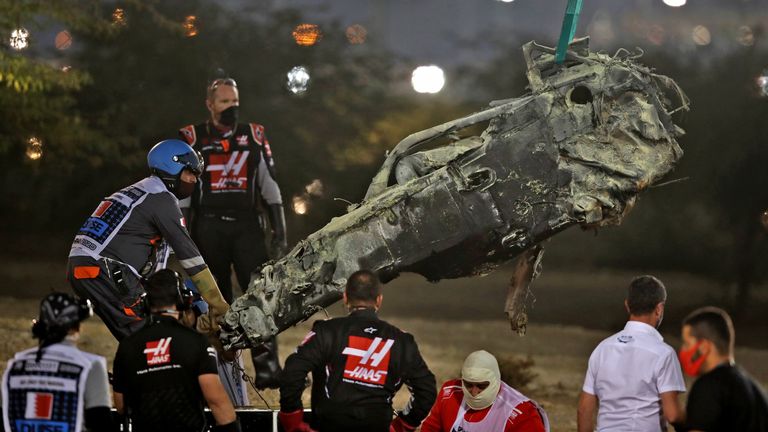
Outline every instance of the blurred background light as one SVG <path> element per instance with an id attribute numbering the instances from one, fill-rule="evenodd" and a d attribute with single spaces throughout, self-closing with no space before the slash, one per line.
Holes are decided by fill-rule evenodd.
<path id="1" fill-rule="evenodd" d="M 667 6 L 674 7 L 680 7 L 685 5 L 687 1 L 685 0 L 663 0 L 663 1 Z"/>
<path id="2" fill-rule="evenodd" d="M 768 97 L 768 69 L 763 70 L 763 71 L 761 76 L 757 78 L 757 83 L 760 90 L 761 96 L 766 97 Z"/>
<path id="3" fill-rule="evenodd" d="M 185 32 L 185 36 L 189 37 L 193 37 L 198 34 L 198 30 L 196 26 L 197 17 L 193 15 L 188 15 L 190 16 L 185 17 L 185 22 L 184 20 L 183 27 Z"/>
<path id="4" fill-rule="evenodd" d="M 22 50 L 27 48 L 28 44 L 29 32 L 24 28 L 18 28 L 11 31 L 11 36 L 9 40 L 10 47 L 16 50 Z"/>
<path id="5" fill-rule="evenodd" d="M 310 77 L 308 70 L 303 66 L 294 66 L 287 74 L 287 88 L 294 94 L 300 94 L 306 92 L 308 88 Z"/>
<path id="6" fill-rule="evenodd" d="M 744 25 L 739 28 L 739 32 L 738 41 L 741 45 L 746 46 L 750 46 L 754 45 L 755 37 L 754 39 L 754 34 L 752 30 L 749 26 Z"/>
<path id="7" fill-rule="evenodd" d="M 367 30 L 362 25 L 358 24 L 354 24 L 347 27 L 345 33 L 347 39 L 350 44 L 361 44 L 365 43 L 367 35 Z"/>
<path id="8" fill-rule="evenodd" d="M 322 33 L 318 25 L 314 24 L 303 23 L 296 26 L 293 31 L 292 35 L 296 43 L 301 46 L 311 46 L 317 43 L 322 37 Z"/>
<path id="9" fill-rule="evenodd" d="M 693 30 L 692 35 L 692 39 L 695 44 L 701 46 L 705 46 L 711 44 L 711 36 L 710 32 L 707 27 L 701 25 L 697 25 Z"/>
<path id="10" fill-rule="evenodd" d="M 308 211 L 309 204 L 306 198 L 296 195 L 292 199 L 292 207 L 295 214 L 301 215 L 305 215 Z"/>
<path id="11" fill-rule="evenodd" d="M 445 83 L 445 78 L 443 70 L 439 67 L 435 65 L 429 65 L 427 66 L 420 66 L 413 70 L 411 81 L 413 89 L 419 93 L 437 93 L 442 89 Z"/>
<path id="12" fill-rule="evenodd" d="M 315 179 L 311 182 L 305 186 L 305 190 L 308 195 L 318 197 L 323 195 L 324 191 L 324 186 L 320 179 Z"/>
<path id="13" fill-rule="evenodd" d="M 55 45 L 57 49 L 61 50 L 65 50 L 71 47 L 72 43 L 72 36 L 68 31 L 64 30 L 56 34 L 55 40 Z"/>
<path id="14" fill-rule="evenodd" d="M 43 147 L 42 141 L 38 138 L 33 136 L 27 140 L 26 155 L 30 160 L 37 160 L 41 158 L 43 154 Z"/>
<path id="15" fill-rule="evenodd" d="M 652 24 L 648 29 L 646 35 L 646 39 L 653 44 L 658 46 L 663 44 L 666 36 L 664 28 L 660 25 L 656 24 Z"/>
<path id="16" fill-rule="evenodd" d="M 127 23 L 125 12 L 122 8 L 117 8 L 113 11 L 112 16 L 112 24 L 116 26 L 125 26 Z"/>

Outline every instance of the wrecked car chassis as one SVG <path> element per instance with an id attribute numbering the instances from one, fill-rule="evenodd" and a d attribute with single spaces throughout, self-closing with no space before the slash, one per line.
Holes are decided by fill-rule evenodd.
<path id="1" fill-rule="evenodd" d="M 506 307 L 513 329 L 523 333 L 526 325 L 525 300 L 528 285 L 537 274 L 542 252 L 540 242 L 571 226 L 593 227 L 620 223 L 633 205 L 638 194 L 670 172 L 683 154 L 675 138 L 684 132 L 672 122 L 671 113 L 688 107 L 687 98 L 672 80 L 636 63 L 636 57 L 623 49 L 613 56 L 588 51 L 588 39 L 574 41 L 563 64 L 554 63 L 554 49 L 528 42 L 523 47 L 530 93 L 519 98 L 492 102 L 487 109 L 409 136 L 391 151 L 369 187 L 362 203 L 350 206 L 348 214 L 332 219 L 326 226 L 298 243 L 284 258 L 268 264 L 255 274 L 246 293 L 233 303 L 223 322 L 221 340 L 226 348 L 252 347 L 341 299 L 347 276 L 363 267 L 377 272 L 385 283 L 404 271 L 418 273 L 432 281 L 485 274 L 519 256 Z M 473 125 L 489 122 L 481 135 L 453 141 L 427 151 L 419 149 Z"/>

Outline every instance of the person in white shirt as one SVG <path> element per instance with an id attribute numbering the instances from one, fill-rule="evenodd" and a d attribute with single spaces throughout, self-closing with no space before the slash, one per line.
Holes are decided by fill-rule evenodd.
<path id="1" fill-rule="evenodd" d="M 595 430 L 595 414 L 597 414 L 597 431 L 646 432 L 667 431 L 667 422 L 675 423 L 681 420 L 684 414 L 677 396 L 686 389 L 675 350 L 664 342 L 657 329 L 662 322 L 666 297 L 666 290 L 662 282 L 655 277 L 646 275 L 635 278 L 629 285 L 625 306 L 630 318 L 623 330 L 602 341 L 590 356 L 587 373 L 579 400 L 577 416 L 579 432 L 590 432 Z"/>

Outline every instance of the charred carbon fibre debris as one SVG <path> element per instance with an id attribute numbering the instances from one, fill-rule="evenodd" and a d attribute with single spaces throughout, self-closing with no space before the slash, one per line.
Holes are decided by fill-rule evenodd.
<path id="1" fill-rule="evenodd" d="M 484 274 L 519 256 L 505 309 L 514 330 L 524 333 L 527 320 L 525 305 L 529 284 L 537 276 L 542 255 L 541 242 L 570 226 L 594 227 L 620 223 L 633 205 L 638 194 L 671 171 L 683 153 L 676 140 L 684 132 L 671 120 L 673 112 L 688 109 L 688 99 L 674 81 L 635 62 L 639 56 L 622 49 L 613 56 L 589 51 L 587 38 L 572 42 L 564 64 L 554 63 L 554 49 L 529 42 L 523 46 L 530 92 L 518 98 L 492 102 L 484 110 L 411 135 L 394 147 L 371 183 L 362 202 L 297 244 L 284 258 L 266 265 L 254 276 L 246 293 L 232 304 L 222 326 L 221 340 L 226 348 L 252 347 L 341 299 L 347 276 L 362 267 L 376 271 L 386 283 L 402 272 L 416 272 L 433 281 Z M 489 125 L 480 135 L 451 142 L 425 151 L 423 146 L 483 121 Z"/>

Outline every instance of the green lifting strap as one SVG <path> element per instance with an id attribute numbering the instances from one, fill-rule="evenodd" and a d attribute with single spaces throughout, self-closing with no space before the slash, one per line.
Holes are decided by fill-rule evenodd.
<path id="1" fill-rule="evenodd" d="M 568 46 L 573 39 L 576 29 L 580 12 L 582 8 L 583 0 L 568 0 L 562 28 L 555 56 L 555 62 L 559 64 L 564 62 Z"/>

